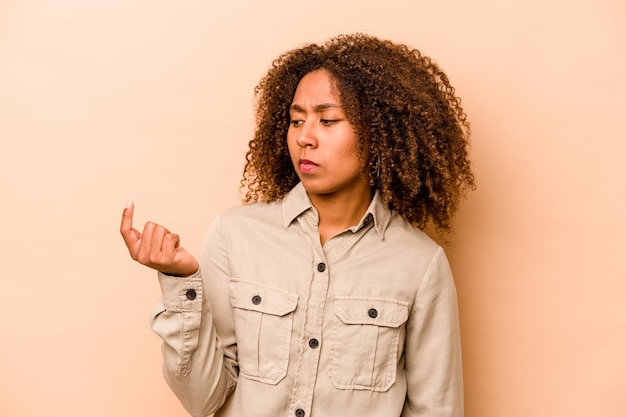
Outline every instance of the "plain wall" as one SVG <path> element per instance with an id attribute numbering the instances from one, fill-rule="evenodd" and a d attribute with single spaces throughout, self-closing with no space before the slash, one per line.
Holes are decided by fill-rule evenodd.
<path id="1" fill-rule="evenodd" d="M 196 254 L 214 214 L 239 202 L 239 180 L 252 127 L 252 90 L 276 56 L 285 50 L 342 33 L 361 31 L 417 46 L 446 70 L 473 124 L 472 157 L 479 187 L 462 205 L 448 252 L 457 282 L 462 325 L 467 417 L 626 416 L 626 269 L 623 262 L 626 251 L 626 139 L 624 133 L 626 56 L 626 3 L 620 0 L 441 1 L 437 2 L 352 0 L 307 2 L 102 0 L 0 0 L 0 416 L 69 416 L 186 416 L 161 376 L 160 341 L 148 328 L 148 315 L 160 293 L 154 273 L 130 260 L 118 231 L 121 212 L 128 198 L 135 199 L 137 224 L 154 219 L 182 235 L 183 245 Z"/>

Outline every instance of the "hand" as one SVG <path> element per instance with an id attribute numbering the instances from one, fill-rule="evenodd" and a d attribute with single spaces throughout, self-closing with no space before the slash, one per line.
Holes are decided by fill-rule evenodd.
<path id="1" fill-rule="evenodd" d="M 168 275 L 184 277 L 194 274 L 199 268 L 197 260 L 183 248 L 179 245 L 181 240 L 178 235 L 170 232 L 163 226 L 150 222 L 146 223 L 141 234 L 132 225 L 134 206 L 133 202 L 129 201 L 124 210 L 122 216 L 120 231 L 132 258 L 142 264 Z"/>

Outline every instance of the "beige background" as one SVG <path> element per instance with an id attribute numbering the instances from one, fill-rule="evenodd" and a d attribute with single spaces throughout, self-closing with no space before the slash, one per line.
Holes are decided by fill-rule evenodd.
<path id="1" fill-rule="evenodd" d="M 466 416 L 471 417 L 626 416 L 626 266 L 626 180 L 624 120 L 626 89 L 626 4 L 621 0 L 569 0 L 379 1 L 363 0 L 300 2 L 287 1 L 21 0 L 0 0 L 0 374 L 0 416 L 69 416 L 186 416 L 161 378 L 159 341 L 148 328 L 147 316 L 159 294 L 154 274 L 130 261 L 118 232 L 119 215 L 128 198 L 136 200 L 137 221 L 155 220 L 180 233 L 187 248 L 195 253 L 214 214 L 238 202 L 238 183 L 252 120 L 252 89 L 277 54 L 308 41 L 319 41 L 341 32 L 361 31 L 412 44 L 435 58 L 449 74 L 473 123 L 473 157 L 479 188 L 461 208 L 452 247 L 448 248 L 459 290 L 466 383 Z"/>

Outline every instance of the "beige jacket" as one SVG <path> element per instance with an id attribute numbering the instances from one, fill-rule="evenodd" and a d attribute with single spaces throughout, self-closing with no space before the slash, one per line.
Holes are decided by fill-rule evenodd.
<path id="1" fill-rule="evenodd" d="M 318 216 L 300 183 L 280 201 L 242 206 L 226 211 L 215 220 L 208 233 L 200 258 L 200 273 L 186 279 L 159 275 L 163 296 L 152 314 L 151 327 L 163 339 L 164 375 L 171 388 L 192 416 L 214 415 L 233 417 L 366 417 L 463 416 L 463 395 L 460 338 L 455 286 L 445 254 L 437 244 L 383 204 L 377 192 L 361 223 L 329 239 L 322 248 L 317 230 Z"/>

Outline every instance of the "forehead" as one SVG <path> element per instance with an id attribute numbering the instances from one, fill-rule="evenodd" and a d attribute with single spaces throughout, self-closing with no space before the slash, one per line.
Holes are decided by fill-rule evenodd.
<path id="1" fill-rule="evenodd" d="M 307 104 L 305 103 L 317 104 L 324 103 L 340 105 L 340 101 L 336 86 L 336 82 L 328 71 L 321 69 L 310 72 L 300 80 L 292 101 L 293 104 Z"/>

